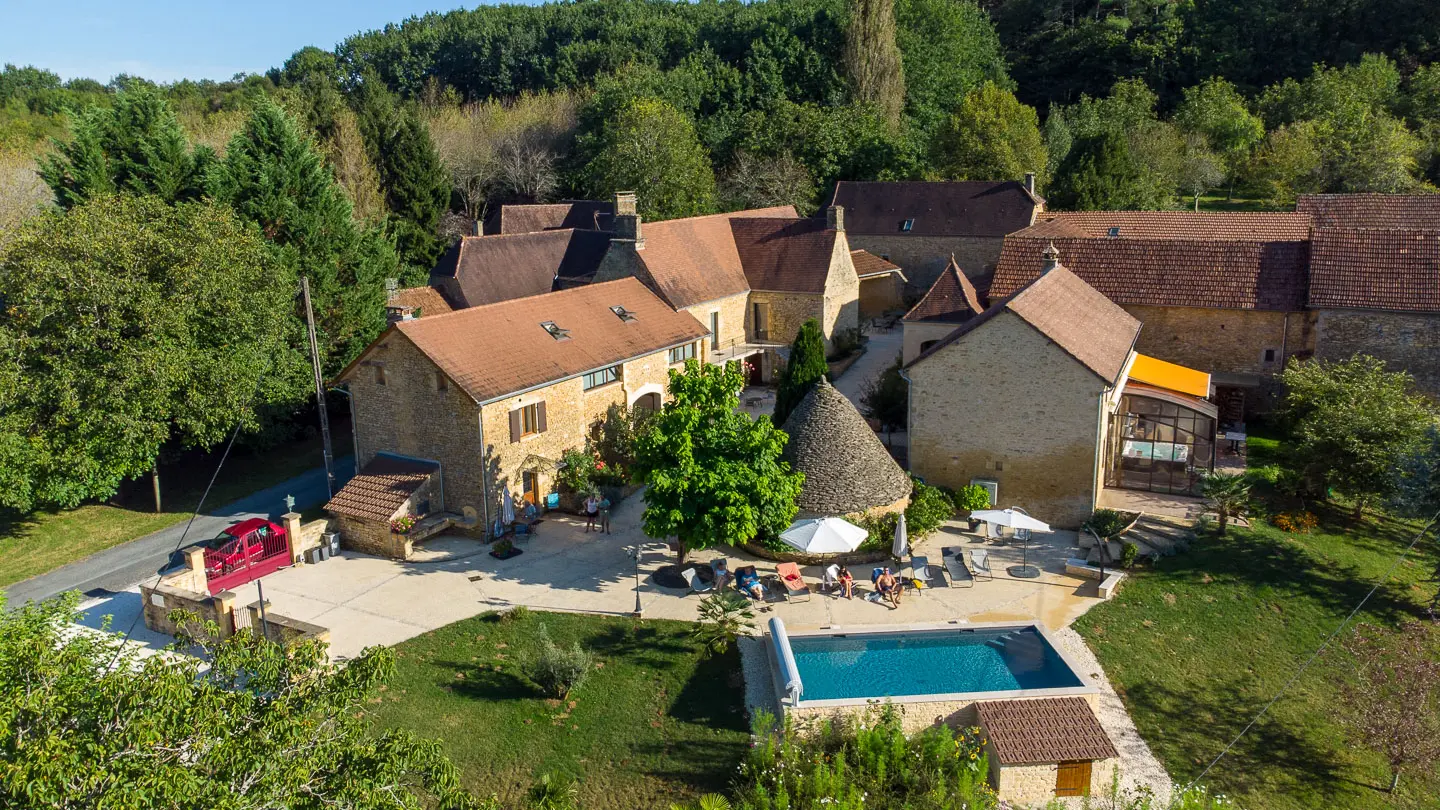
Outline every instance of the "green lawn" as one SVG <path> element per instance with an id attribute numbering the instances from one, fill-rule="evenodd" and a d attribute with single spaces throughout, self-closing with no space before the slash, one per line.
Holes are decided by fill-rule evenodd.
<path id="1" fill-rule="evenodd" d="M 1265 200 L 1254 198 L 1249 198 L 1237 195 L 1229 199 L 1223 191 L 1201 196 L 1199 207 L 1201 211 L 1262 211 L 1289 210 L 1293 211 L 1293 207 L 1287 208 L 1277 208 L 1269 204 Z M 1188 210 L 1193 210 L 1194 204 L 1193 196 L 1182 198 L 1182 207 Z"/>
<path id="2" fill-rule="evenodd" d="M 456 623 L 398 645 L 398 670 L 374 709 L 381 725 L 410 728 L 422 736 L 441 739 L 447 753 L 463 771 L 465 784 L 477 793 L 514 801 L 543 773 L 564 773 L 579 779 L 580 805 L 588 810 L 630 810 L 659 807 L 705 792 L 726 790 L 749 743 L 737 652 L 703 661 L 689 636 L 689 623 L 539 612 L 514 621 L 490 614 Z M 566 703 L 545 699 L 523 675 L 522 663 L 530 653 L 541 622 L 555 642 L 563 646 L 577 640 L 596 657 L 597 666 Z"/>
<path id="3" fill-rule="evenodd" d="M 42 511 L 21 515 L 0 511 L 0 587 L 46 572 L 189 518 L 218 462 L 220 449 L 212 455 L 192 455 L 160 469 L 163 512 L 154 512 L 149 480 L 139 482 L 109 504 L 88 504 L 73 510 Z M 206 509 L 221 506 L 323 464 L 321 441 L 317 436 L 263 452 L 243 449 L 233 451 L 206 501 Z M 338 456 L 349 455 L 351 444 L 348 422 L 339 423 L 332 441 Z"/>
<path id="4" fill-rule="evenodd" d="M 1161 560 L 1154 568 L 1137 570 L 1114 600 L 1097 607 L 1076 623 L 1125 701 L 1141 733 L 1180 784 L 1190 780 L 1244 727 L 1362 598 L 1414 536 L 1417 526 L 1376 517 L 1354 526 L 1343 509 L 1316 509 L 1322 526 L 1310 534 L 1286 534 L 1256 520 L 1255 528 L 1231 528 L 1228 537 L 1202 536 L 1188 553 Z M 1210 787 L 1238 797 L 1246 808 L 1269 810 L 1313 808 L 1431 808 L 1440 792 L 1440 775 L 1402 781 L 1402 794 L 1392 797 L 1378 788 L 1388 785 L 1388 770 L 1381 758 L 1348 737 L 1342 719 L 1349 710 L 1336 685 L 1347 670 L 1345 652 L 1332 648 L 1206 778 Z M 1357 620 L 1387 625 L 1418 616 L 1436 584 L 1424 582 L 1435 565 L 1435 545 L 1429 542 L 1371 600 Z M 1280 451 L 1279 441 L 1259 435 L 1248 443 L 1251 467 L 1273 461 Z"/>

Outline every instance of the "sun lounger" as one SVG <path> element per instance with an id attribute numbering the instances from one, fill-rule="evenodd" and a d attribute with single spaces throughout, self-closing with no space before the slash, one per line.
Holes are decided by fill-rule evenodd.
<path id="1" fill-rule="evenodd" d="M 982 575 L 989 579 L 993 579 L 993 574 L 988 564 L 988 553 L 982 549 L 972 549 L 971 556 L 969 565 L 976 578 Z"/>
<path id="2" fill-rule="evenodd" d="M 965 587 L 974 587 L 974 576 L 966 564 L 964 557 L 964 548 L 956 546 L 942 549 L 942 559 L 951 584 L 963 582 Z"/>
<path id="3" fill-rule="evenodd" d="M 777 565 L 776 573 L 785 590 L 788 597 L 795 598 L 802 593 L 808 601 L 811 594 L 808 586 L 804 581 L 797 564 L 792 562 Z"/>
<path id="4" fill-rule="evenodd" d="M 706 583 L 701 580 L 695 568 L 689 568 L 682 571 L 682 576 L 687 582 L 692 593 L 703 593 L 713 590 L 713 583 Z"/>
<path id="5" fill-rule="evenodd" d="M 946 586 L 942 576 L 937 576 L 931 572 L 927 556 L 911 555 L 912 580 L 914 587 L 922 593 L 927 589 Z"/>

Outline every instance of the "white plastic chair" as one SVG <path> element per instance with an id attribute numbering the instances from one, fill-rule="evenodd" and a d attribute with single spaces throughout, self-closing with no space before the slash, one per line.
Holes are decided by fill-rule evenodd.
<path id="1" fill-rule="evenodd" d="M 713 589 L 713 583 L 704 583 L 698 576 L 696 568 L 687 568 L 682 573 L 682 577 L 688 582 L 691 593 L 700 593 L 707 592 Z"/>

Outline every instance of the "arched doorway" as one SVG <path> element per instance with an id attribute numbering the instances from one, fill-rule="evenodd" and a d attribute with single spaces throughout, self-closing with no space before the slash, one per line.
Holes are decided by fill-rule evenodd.
<path id="1" fill-rule="evenodd" d="M 637 411 L 645 413 L 652 413 L 657 412 L 661 409 L 662 403 L 660 393 L 651 392 L 638 397 L 633 404 L 632 408 Z"/>

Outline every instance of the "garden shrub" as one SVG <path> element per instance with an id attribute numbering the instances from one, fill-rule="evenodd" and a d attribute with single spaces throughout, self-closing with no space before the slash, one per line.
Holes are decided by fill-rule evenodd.
<path id="1" fill-rule="evenodd" d="M 846 358 L 862 348 L 868 339 L 860 328 L 848 328 L 835 331 L 831 339 L 832 350 L 828 360 L 838 360 Z"/>
<path id="2" fill-rule="evenodd" d="M 1120 534 L 1129 524 L 1132 519 L 1130 515 L 1109 508 L 1101 508 L 1095 510 L 1084 526 L 1102 539 L 1111 539 Z"/>
<path id="3" fill-rule="evenodd" d="M 788 722 L 777 728 L 772 716 L 757 712 L 754 728 L 757 738 L 740 770 L 733 805 L 738 810 L 939 810 L 961 807 L 988 810 L 997 806 L 997 799 L 985 780 L 988 768 L 979 729 L 971 728 L 956 732 L 945 726 L 930 727 L 908 739 L 902 731 L 898 710 L 888 705 L 861 721 L 846 717 L 823 722 L 814 730 L 803 734 Z"/>
<path id="4" fill-rule="evenodd" d="M 739 635 L 748 633 L 754 629 L 754 613 L 749 599 L 734 590 L 716 591 L 701 602 L 697 622 L 692 631 L 691 637 L 704 644 L 704 655 L 722 654 L 728 650 L 730 645 Z"/>
<path id="5" fill-rule="evenodd" d="M 569 492 L 586 494 L 594 488 L 594 477 L 599 461 L 589 449 L 579 449 L 573 448 L 563 453 L 561 459 L 562 465 L 557 472 L 556 477 L 561 487 Z"/>
<path id="6" fill-rule="evenodd" d="M 1279 530 L 1289 533 L 1308 533 L 1318 527 L 1318 518 L 1312 513 L 1308 511 L 1301 511 L 1276 514 L 1270 521 Z"/>
<path id="7" fill-rule="evenodd" d="M 954 500 L 955 508 L 959 511 L 971 512 L 991 508 L 989 493 L 984 487 L 976 484 L 971 484 L 960 487 L 955 493 Z"/>
<path id="8" fill-rule="evenodd" d="M 1122 550 L 1120 560 L 1120 566 L 1125 569 L 1129 569 L 1134 565 L 1140 549 L 1136 543 L 1126 542 L 1122 544 Z"/>
<path id="9" fill-rule="evenodd" d="M 565 699 L 571 691 L 579 685 L 592 666 L 592 658 L 577 642 L 568 647 L 562 647 L 554 643 L 549 636 L 547 627 L 543 623 L 537 626 L 537 650 L 525 664 L 525 675 L 548 696 L 559 699 Z"/>
<path id="10" fill-rule="evenodd" d="M 912 479 L 914 485 L 909 504 L 905 511 L 908 533 L 915 538 L 921 538 L 935 531 L 947 520 L 953 517 L 955 510 L 954 500 L 950 492 L 944 488 L 929 485 L 917 479 Z"/>

